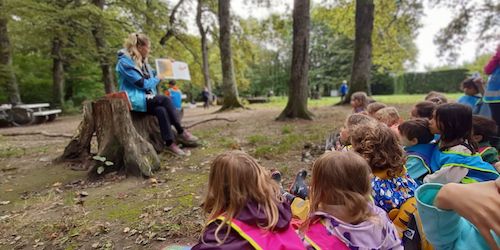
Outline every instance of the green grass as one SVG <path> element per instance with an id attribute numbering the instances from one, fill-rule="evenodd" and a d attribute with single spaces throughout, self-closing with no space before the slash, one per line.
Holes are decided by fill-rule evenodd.
<path id="1" fill-rule="evenodd" d="M 259 144 L 266 143 L 269 141 L 269 137 L 264 135 L 259 134 L 255 134 L 253 135 L 249 135 L 247 138 L 248 143 L 255 145 Z"/>
<path id="2" fill-rule="evenodd" d="M 371 97 L 377 101 L 382 102 L 388 104 L 413 104 L 423 100 L 426 94 L 399 94 L 397 95 L 375 95 Z M 308 107 L 311 108 L 327 106 L 334 105 L 340 101 L 340 97 L 324 97 L 318 100 L 310 99 L 308 101 Z M 252 104 L 260 107 L 285 107 L 288 101 L 287 97 L 283 96 L 278 96 L 276 97 L 272 97 L 270 103 L 258 104 Z M 457 100 L 464 93 L 449 93 L 445 95 L 450 99 L 448 100 Z"/>

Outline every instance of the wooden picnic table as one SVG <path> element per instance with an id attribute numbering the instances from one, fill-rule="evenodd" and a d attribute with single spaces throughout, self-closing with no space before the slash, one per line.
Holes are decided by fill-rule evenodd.
<path id="1" fill-rule="evenodd" d="M 15 126 L 19 126 L 29 124 L 38 123 L 42 123 L 46 121 L 53 121 L 62 110 L 60 109 L 47 109 L 51 105 L 48 103 L 38 103 L 34 104 L 22 104 L 14 106 L 10 105 L 0 105 L 0 119 Z"/>
<path id="2" fill-rule="evenodd" d="M 39 103 L 35 104 L 24 104 L 14 106 L 17 107 L 27 109 L 32 109 L 38 111 L 42 111 L 43 108 L 47 108 L 51 106 L 50 105 L 49 103 Z"/>

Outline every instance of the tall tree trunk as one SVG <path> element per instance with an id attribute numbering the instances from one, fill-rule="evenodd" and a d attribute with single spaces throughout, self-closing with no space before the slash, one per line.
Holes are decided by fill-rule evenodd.
<path id="1" fill-rule="evenodd" d="M 0 87 L 6 90 L 8 98 L 9 103 L 14 104 L 21 103 L 21 100 L 16 78 L 12 66 L 12 49 L 11 47 L 7 29 L 8 17 L 5 11 L 4 0 L 0 0 Z"/>
<path id="2" fill-rule="evenodd" d="M 298 118 L 310 120 L 312 119 L 312 114 L 307 110 L 308 90 L 309 52 L 309 39 L 310 35 L 309 31 L 310 25 L 310 0 L 294 0 L 293 19 L 293 46 L 291 72 L 291 77 L 289 83 L 289 92 L 287 105 L 277 119 L 282 120 L 293 118 Z"/>
<path id="3" fill-rule="evenodd" d="M 52 77 L 53 75 L 53 101 L 55 105 L 59 107 L 63 107 L 64 101 L 64 81 L 65 83 L 64 70 L 63 55 L 62 51 L 63 47 L 63 43 L 60 38 L 57 37 L 52 40 L 52 52 L 51 52 L 53 60 Z"/>
<path id="4" fill-rule="evenodd" d="M 197 10 L 196 21 L 201 37 L 201 41 L 202 63 L 202 68 L 204 80 L 204 85 L 208 90 L 210 94 L 212 93 L 212 89 L 210 75 L 209 71 L 208 50 L 208 41 L 207 39 L 208 27 L 206 28 L 205 29 L 202 23 L 202 4 L 203 0 L 198 0 Z"/>
<path id="5" fill-rule="evenodd" d="M 234 72 L 234 68 L 232 59 L 231 44 L 231 30 L 230 7 L 230 0 L 218 0 L 218 11 L 220 31 L 219 42 L 223 79 L 222 88 L 223 86 L 223 104 L 221 110 L 243 107 L 238 98 L 238 92 Z"/>
<path id="6" fill-rule="evenodd" d="M 93 24 L 92 31 L 98 53 L 102 75 L 102 79 L 104 83 L 105 92 L 110 93 L 115 92 L 115 83 L 114 74 L 112 68 L 112 64 L 110 59 L 108 55 L 108 47 L 106 44 L 103 23 L 102 21 L 98 21 Z M 102 11 L 104 11 L 105 0 L 92 0 L 92 3 L 98 7 Z"/>
<path id="7" fill-rule="evenodd" d="M 356 0 L 355 27 L 355 42 L 354 55 L 352 69 L 349 92 L 344 101 L 344 103 L 349 103 L 352 93 L 359 91 L 363 91 L 370 95 L 371 94 L 370 87 L 370 79 L 372 63 L 371 59 L 372 53 L 372 35 L 374 20 L 374 0 Z"/>

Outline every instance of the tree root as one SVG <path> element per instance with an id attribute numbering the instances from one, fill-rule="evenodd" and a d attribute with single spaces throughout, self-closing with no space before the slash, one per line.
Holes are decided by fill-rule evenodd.
<path id="1" fill-rule="evenodd" d="M 39 131 L 41 132 L 22 132 L 4 133 L 0 134 L 2 136 L 23 136 L 36 135 L 40 135 L 48 137 L 58 137 L 71 138 L 74 136 L 70 134 L 58 133 L 51 133 L 43 131 Z"/>

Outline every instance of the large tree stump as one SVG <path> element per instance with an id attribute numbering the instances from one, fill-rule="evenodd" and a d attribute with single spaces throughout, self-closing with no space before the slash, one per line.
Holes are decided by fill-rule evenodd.
<path id="1" fill-rule="evenodd" d="M 157 128 L 157 123 L 154 127 L 154 120 L 146 116 L 138 118 L 134 124 L 125 101 L 118 99 L 101 99 L 84 105 L 84 110 L 83 119 L 79 126 L 76 134 L 65 149 L 64 153 L 59 159 L 63 161 L 81 161 L 89 170 L 89 178 L 95 178 L 102 174 L 114 171 L 118 171 L 130 175 L 138 176 L 142 175 L 147 177 L 151 176 L 153 171 L 159 169 L 160 165 L 160 161 L 155 147 L 148 140 L 152 140 L 154 145 L 157 138 L 153 138 L 152 134 L 159 133 L 159 131 L 148 132 L 142 130 Z M 91 159 L 90 144 L 94 131 L 96 133 L 98 148 L 96 156 L 104 157 L 106 161 L 112 162 L 114 164 L 108 167 L 102 162 Z M 141 126 L 138 132 L 134 126 L 135 123 Z M 103 170 L 99 167 L 104 167 L 103 172 L 97 170 Z"/>
<path id="2" fill-rule="evenodd" d="M 139 134 L 150 143 L 151 143 L 154 148 L 157 152 L 161 152 L 164 149 L 165 145 L 160 132 L 158 121 L 157 117 L 141 112 L 131 112 L 131 116 L 133 124 Z"/>

